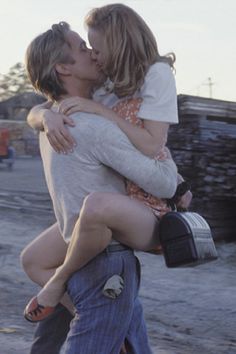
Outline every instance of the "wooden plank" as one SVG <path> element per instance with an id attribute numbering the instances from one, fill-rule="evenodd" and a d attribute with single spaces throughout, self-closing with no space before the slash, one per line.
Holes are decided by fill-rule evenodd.
<path id="1" fill-rule="evenodd" d="M 211 116 L 219 118 L 229 118 L 235 121 L 235 125 L 236 123 L 236 102 L 225 101 L 221 100 L 211 99 L 202 97 L 185 95 L 178 95 L 178 105 L 180 114 L 188 114 L 203 115 L 211 117 Z"/>

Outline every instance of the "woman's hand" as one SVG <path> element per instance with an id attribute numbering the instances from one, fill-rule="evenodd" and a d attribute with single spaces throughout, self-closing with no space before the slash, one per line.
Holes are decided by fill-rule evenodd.
<path id="1" fill-rule="evenodd" d="M 101 104 L 97 102 L 90 99 L 79 97 L 75 96 L 77 97 L 71 97 L 63 100 L 59 105 L 59 112 L 62 114 L 69 115 L 76 112 L 80 111 L 83 112 L 99 114 L 101 113 Z"/>
<path id="2" fill-rule="evenodd" d="M 76 145 L 76 141 L 70 133 L 66 126 L 67 125 L 72 127 L 76 126 L 72 118 L 66 116 L 59 113 L 52 112 L 51 110 L 45 110 L 42 122 L 43 128 L 50 143 L 54 150 L 58 153 L 62 153 L 66 154 L 73 151 L 73 149 Z"/>

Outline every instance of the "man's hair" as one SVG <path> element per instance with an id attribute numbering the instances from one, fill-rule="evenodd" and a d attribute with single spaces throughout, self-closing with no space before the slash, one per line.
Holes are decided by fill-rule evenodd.
<path id="1" fill-rule="evenodd" d="M 103 37 L 106 48 L 104 68 L 107 74 L 114 84 L 114 92 L 120 97 L 133 94 L 138 89 L 142 86 L 146 73 L 150 66 L 156 62 L 167 62 L 172 68 L 175 60 L 175 56 L 172 52 L 165 56 L 161 56 L 158 51 L 156 40 L 151 30 L 142 18 L 134 10 L 123 4 L 112 4 L 93 9 L 89 12 L 85 19 L 85 23 L 87 27 L 99 32 Z"/>
<path id="2" fill-rule="evenodd" d="M 37 36 L 30 44 L 27 49 L 25 58 L 26 68 L 29 78 L 34 88 L 48 97 L 53 100 L 57 100 L 62 95 L 67 93 L 63 85 L 63 83 L 55 68 L 56 64 L 69 63 L 73 64 L 74 60 L 70 54 L 70 45 L 66 36 L 71 27 L 65 22 L 59 22 L 61 23 L 52 25 L 51 29 Z"/>

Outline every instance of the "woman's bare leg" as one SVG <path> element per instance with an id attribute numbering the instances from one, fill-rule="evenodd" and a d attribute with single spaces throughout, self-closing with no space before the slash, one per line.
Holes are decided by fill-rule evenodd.
<path id="1" fill-rule="evenodd" d="M 55 306 L 60 300 L 65 288 L 65 283 L 74 272 L 78 270 L 106 248 L 110 242 L 112 237 L 112 232 L 115 236 L 116 240 L 131 247 L 132 248 L 145 251 L 157 246 L 159 242 L 154 232 L 157 225 L 157 219 L 149 208 L 140 202 L 123 195 L 110 193 L 98 193 L 96 192 L 88 196 L 85 200 L 80 215 L 80 217 L 75 226 L 70 244 L 68 248 L 65 260 L 62 266 L 58 268 L 55 274 L 41 292 L 45 303 L 49 306 Z"/>
<path id="2" fill-rule="evenodd" d="M 50 227 L 44 231 L 35 239 L 22 251 L 21 256 L 21 261 L 23 268 L 25 272 L 32 281 L 43 287 L 47 282 L 54 274 L 56 269 L 63 263 L 67 251 L 68 245 L 63 239 L 61 235 L 57 224 L 55 224 Z M 73 310 L 73 306 L 68 295 L 65 294 L 60 302 L 71 311 Z"/>

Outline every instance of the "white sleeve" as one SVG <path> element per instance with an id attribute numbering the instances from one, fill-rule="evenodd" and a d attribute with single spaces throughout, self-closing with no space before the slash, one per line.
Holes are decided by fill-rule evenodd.
<path id="1" fill-rule="evenodd" d="M 159 198 L 170 198 L 175 193 L 177 178 L 177 167 L 173 164 L 170 168 L 171 172 L 169 174 L 169 168 L 165 166 L 169 163 L 165 161 L 157 161 L 144 155 L 133 146 L 126 135 L 114 124 L 110 122 L 107 122 L 102 118 L 104 122 L 97 117 L 97 122 L 95 122 L 94 130 L 90 129 L 91 138 L 93 138 L 93 144 L 92 148 L 94 157 L 103 164 L 113 169 L 125 177 L 138 185 L 147 192 Z"/>
<path id="2" fill-rule="evenodd" d="M 178 119 L 177 98 L 176 88 L 174 76 L 170 67 L 168 64 L 158 62 L 151 66 L 148 72 L 147 72 L 143 86 L 141 87 L 140 94 L 143 100 L 138 114 L 139 118 L 163 122 L 172 123 L 178 123 Z"/>

